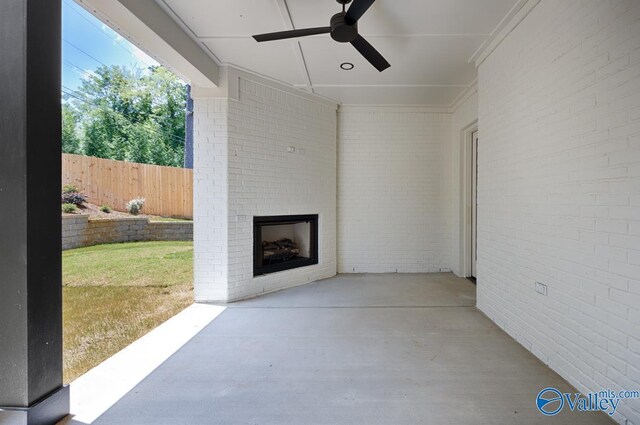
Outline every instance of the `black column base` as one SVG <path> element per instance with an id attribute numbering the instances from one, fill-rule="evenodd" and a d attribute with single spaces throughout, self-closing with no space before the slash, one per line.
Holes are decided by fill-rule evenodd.
<path id="1" fill-rule="evenodd" d="M 3 407 L 0 406 L 0 424 L 5 425 L 54 425 L 68 415 L 70 409 L 69 386 L 64 385 L 55 391 L 27 408 Z"/>

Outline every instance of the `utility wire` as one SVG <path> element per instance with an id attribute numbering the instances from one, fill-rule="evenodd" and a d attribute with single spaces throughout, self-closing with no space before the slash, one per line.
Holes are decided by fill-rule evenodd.
<path id="1" fill-rule="evenodd" d="M 66 60 L 63 60 L 64 64 L 65 64 L 76 69 L 82 73 L 85 77 L 91 77 L 92 75 L 84 69 Z"/>
<path id="2" fill-rule="evenodd" d="M 95 28 L 102 34 L 128 53 L 132 58 L 137 59 L 131 50 L 121 44 L 118 39 L 112 37 L 101 28 L 77 11 L 65 0 L 65 2 L 69 8 L 71 10 Z M 85 95 L 69 88 L 63 85 L 61 90 L 64 94 L 84 103 L 93 106 L 89 99 L 87 99 Z M 62 40 L 73 48 L 80 52 L 94 61 L 107 67 L 108 65 L 87 52 L 73 43 L 65 39 Z M 149 128 L 147 130 L 173 141 L 182 143 L 184 140 L 177 136 Z M 64 59 L 64 63 L 80 71 L 85 76 L 92 76 L 89 72 Z M 127 119 L 121 112 L 111 110 L 125 119 Z"/>
<path id="3" fill-rule="evenodd" d="M 146 130 L 151 132 L 159 136 L 164 137 L 170 140 L 181 143 L 184 141 L 179 137 L 156 130 L 150 128 L 146 128 Z M 71 92 L 67 91 L 63 89 L 62 91 L 64 94 L 83 102 L 88 103 L 88 101 L 82 98 Z M 125 119 L 124 115 L 116 111 L 112 111 Z"/>
<path id="4" fill-rule="evenodd" d="M 109 66 L 108 65 L 91 55 L 79 47 L 65 39 L 63 39 L 63 41 L 75 49 L 79 51 L 88 57 L 101 64 L 105 66 Z"/>
<path id="5" fill-rule="evenodd" d="M 78 94 L 84 98 L 80 99 L 77 95 L 72 97 L 82 101 L 87 104 L 92 105 L 90 100 L 86 96 L 85 94 L 78 91 L 65 86 L 62 87 L 67 90 Z M 65 64 L 74 68 L 80 71 L 86 76 L 90 78 L 95 76 L 78 66 L 70 62 L 71 61 L 64 60 Z M 182 142 L 182 138 L 174 135 L 168 134 L 162 134 L 166 137 L 170 137 L 172 141 L 177 141 Z M 120 112 L 119 115 L 124 117 Z M 70 95 L 72 94 L 66 93 Z M 117 111 L 113 111 L 117 113 Z M 154 130 L 149 130 L 152 131 Z"/>
<path id="6" fill-rule="evenodd" d="M 105 32 L 104 29 L 98 26 L 93 22 L 90 20 L 80 12 L 74 8 L 70 1 L 64 0 L 64 3 L 68 6 L 70 10 L 76 14 L 88 23 L 95 28 L 102 34 L 111 40 L 117 43 L 118 41 Z M 120 45 L 123 49 L 127 49 L 124 46 Z"/>
<path id="7" fill-rule="evenodd" d="M 63 85 L 62 90 L 63 93 L 74 98 L 91 106 L 93 106 L 89 99 L 86 98 L 83 94 L 73 90 Z M 175 142 L 181 143 L 185 141 L 180 137 L 163 132 L 155 129 L 147 128 L 147 130 L 153 132 L 153 133 L 167 138 Z M 121 113 L 117 111 L 112 111 L 120 116 L 126 120 L 127 118 Z"/>
<path id="8" fill-rule="evenodd" d="M 107 32 L 105 32 L 103 28 L 99 27 L 71 5 L 71 3 L 66 0 L 64 2 L 66 3 L 70 10 L 77 14 L 81 18 L 98 30 L 104 36 L 111 40 L 117 45 L 127 52 L 129 55 L 135 59 L 138 58 L 128 49 L 124 45 L 120 44 L 119 40 L 115 38 L 110 36 Z"/>

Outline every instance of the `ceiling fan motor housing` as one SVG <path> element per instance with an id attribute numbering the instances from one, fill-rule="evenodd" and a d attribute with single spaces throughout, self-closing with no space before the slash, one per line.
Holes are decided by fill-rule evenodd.
<path id="1" fill-rule="evenodd" d="M 331 29 L 330 34 L 333 40 L 344 43 L 352 42 L 354 40 L 358 37 L 358 33 L 357 22 L 351 25 L 346 22 L 345 18 L 346 12 L 341 12 L 331 17 L 330 23 L 330 27 Z"/>

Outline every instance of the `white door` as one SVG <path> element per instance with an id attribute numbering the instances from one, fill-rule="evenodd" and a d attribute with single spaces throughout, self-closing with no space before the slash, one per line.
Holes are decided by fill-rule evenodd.
<path id="1" fill-rule="evenodd" d="M 473 277 L 476 277 L 477 246 L 477 173 L 478 169 L 477 165 L 478 145 L 478 133 L 476 130 L 472 135 L 472 164 L 471 177 L 472 175 L 471 184 L 471 267 L 471 273 Z"/>

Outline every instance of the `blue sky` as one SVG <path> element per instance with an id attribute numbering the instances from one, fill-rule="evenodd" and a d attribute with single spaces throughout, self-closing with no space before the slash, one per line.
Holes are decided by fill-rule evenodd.
<path id="1" fill-rule="evenodd" d="M 150 65 L 158 65 L 158 63 L 135 46 L 108 27 L 72 0 L 62 0 L 62 13 L 63 17 L 62 26 L 62 54 L 63 58 L 62 67 L 62 79 L 63 91 L 78 89 L 81 79 L 103 64 L 112 65 L 137 66 L 141 68 L 145 68 Z"/>

